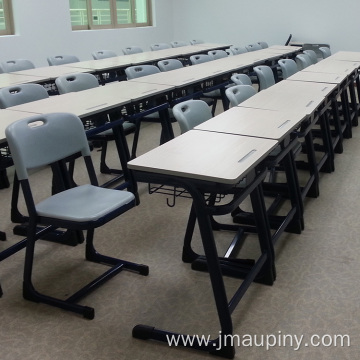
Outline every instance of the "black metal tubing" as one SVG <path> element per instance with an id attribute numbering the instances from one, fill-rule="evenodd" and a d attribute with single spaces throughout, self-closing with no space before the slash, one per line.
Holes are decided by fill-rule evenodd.
<path id="1" fill-rule="evenodd" d="M 271 240 L 270 230 L 267 218 L 261 184 L 268 171 L 264 170 L 255 175 L 254 181 L 244 189 L 236 189 L 228 185 L 216 184 L 210 184 L 206 182 L 159 174 L 155 174 L 139 171 L 133 171 L 138 181 L 159 183 L 174 186 L 178 186 L 187 190 L 193 199 L 189 220 L 186 237 L 191 238 L 193 228 L 197 219 L 205 255 L 206 262 L 211 282 L 221 330 L 219 338 L 211 340 L 206 346 L 198 344 L 195 337 L 193 344 L 186 344 L 180 341 L 180 345 L 209 352 L 227 358 L 233 358 L 235 354 L 235 349 L 233 345 L 220 346 L 222 337 L 232 334 L 233 330 L 231 314 L 252 282 L 258 277 L 262 277 L 262 283 L 272 285 L 276 277 L 274 258 L 274 251 Z M 230 213 L 235 208 L 249 195 L 253 206 L 261 251 L 261 254 L 252 266 L 248 266 L 248 273 L 229 303 L 225 290 L 222 272 L 222 266 L 219 260 L 213 232 L 211 219 L 213 215 Z M 162 330 L 146 325 L 136 325 L 133 329 L 133 337 L 141 339 L 151 339 L 163 342 L 167 342 L 172 335 L 182 336 L 170 331 Z M 207 192 L 214 193 L 231 193 L 235 195 L 229 204 L 216 206 L 209 204 L 203 195 Z"/>

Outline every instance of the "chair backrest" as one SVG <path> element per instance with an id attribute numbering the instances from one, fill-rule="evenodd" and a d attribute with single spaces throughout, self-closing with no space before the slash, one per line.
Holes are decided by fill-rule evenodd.
<path id="1" fill-rule="evenodd" d="M 230 50 L 234 55 L 245 53 L 249 52 L 248 51 L 245 47 L 236 46 L 232 46 L 231 45 Z"/>
<path id="2" fill-rule="evenodd" d="M 268 48 L 268 43 L 263 41 L 259 41 L 258 43 L 261 47 L 262 49 L 267 48 Z"/>
<path id="3" fill-rule="evenodd" d="M 151 45 L 150 44 L 150 49 L 153 51 L 164 49 L 168 49 L 171 48 L 171 45 L 167 43 L 156 43 Z"/>
<path id="4" fill-rule="evenodd" d="M 79 58 L 73 55 L 55 55 L 57 56 L 48 57 L 47 60 L 49 65 L 52 66 L 60 65 L 65 64 L 77 62 L 81 61 L 79 59 Z"/>
<path id="5" fill-rule="evenodd" d="M 38 84 L 22 84 L 20 85 L 16 85 L 7 87 L 0 89 L 0 107 L 2 109 L 30 102 L 50 97 L 47 91 L 42 85 Z"/>
<path id="6" fill-rule="evenodd" d="M 204 43 L 204 41 L 200 39 L 192 39 L 194 40 L 190 40 L 190 43 L 191 45 L 202 44 Z"/>
<path id="7" fill-rule="evenodd" d="M 269 66 L 265 65 L 260 65 L 262 66 L 258 66 L 254 67 L 254 70 L 259 80 L 260 91 L 261 90 L 263 90 L 275 84 L 275 80 L 274 75 L 272 70 Z"/>
<path id="8" fill-rule="evenodd" d="M 297 56 L 296 54 L 295 60 L 297 64 L 299 70 L 302 70 L 311 65 L 312 65 L 312 63 L 310 57 L 306 54 L 298 54 Z"/>
<path id="9" fill-rule="evenodd" d="M 173 108 L 173 114 L 175 118 L 179 124 L 180 128 L 182 134 L 207 120 L 209 120 L 212 116 L 210 108 L 206 102 L 202 100 L 189 100 L 176 104 Z"/>
<path id="10" fill-rule="evenodd" d="M 157 73 L 161 72 L 160 71 L 160 70 L 157 66 L 153 65 L 137 65 L 135 66 L 131 66 L 126 68 L 125 71 L 128 81 L 129 80 L 140 77 Z"/>
<path id="11" fill-rule="evenodd" d="M 329 47 L 319 47 L 319 50 L 323 58 L 327 58 L 327 57 L 331 56 L 331 52 Z"/>
<path id="12" fill-rule="evenodd" d="M 226 51 L 222 50 L 210 50 L 212 51 L 208 51 L 208 55 L 210 56 L 211 60 L 219 59 L 222 58 L 226 58 L 228 55 Z"/>
<path id="13" fill-rule="evenodd" d="M 244 47 L 248 50 L 246 51 L 250 51 L 248 52 L 252 51 L 261 50 L 262 48 L 258 43 L 255 43 L 247 45 Z"/>
<path id="14" fill-rule="evenodd" d="M 160 60 L 157 64 L 157 65 L 162 72 L 167 71 L 178 69 L 183 67 L 183 65 L 181 61 L 177 59 L 166 59 L 164 60 Z"/>
<path id="15" fill-rule="evenodd" d="M 189 45 L 189 42 L 183 41 L 174 41 L 170 42 L 170 43 L 173 48 L 185 46 Z"/>
<path id="16" fill-rule="evenodd" d="M 316 53 L 314 50 L 310 50 L 311 49 L 307 50 L 304 50 L 303 53 L 309 56 L 310 60 L 311 60 L 312 64 L 316 64 L 318 61 Z"/>
<path id="17" fill-rule="evenodd" d="M 248 85 L 252 86 L 252 82 L 250 77 L 248 75 L 244 74 L 233 74 L 231 77 L 231 81 L 237 85 Z"/>
<path id="18" fill-rule="evenodd" d="M 248 85 L 237 85 L 228 88 L 224 91 L 231 105 L 232 106 L 236 106 L 240 104 L 242 102 L 246 100 L 257 93 L 257 91 L 252 86 Z"/>
<path id="19" fill-rule="evenodd" d="M 110 50 L 99 50 L 97 51 L 92 53 L 93 59 L 97 60 L 99 59 L 103 59 L 107 58 L 116 57 L 117 55 L 114 51 Z"/>
<path id="20" fill-rule="evenodd" d="M 281 69 L 283 79 L 286 79 L 297 72 L 299 70 L 295 60 L 289 59 L 281 59 L 277 61 Z"/>
<path id="21" fill-rule="evenodd" d="M 198 64 L 210 61 L 212 60 L 210 56 L 207 54 L 196 54 L 198 55 L 193 55 L 189 58 L 192 65 Z"/>
<path id="22" fill-rule="evenodd" d="M 138 46 L 131 46 L 127 47 L 123 49 L 123 53 L 126 55 L 132 54 L 141 53 L 143 52 L 142 48 Z"/>
<path id="23" fill-rule="evenodd" d="M 68 93 L 71 92 L 75 92 L 84 90 L 100 86 L 98 80 L 95 75 L 88 73 L 75 73 L 73 74 L 69 74 L 58 77 L 55 81 L 56 86 L 60 94 Z"/>
<path id="24" fill-rule="evenodd" d="M 31 69 L 35 68 L 34 64 L 29 60 L 25 59 L 16 59 L 12 60 L 4 61 L 0 63 L 0 67 L 4 73 L 6 73 L 18 71 Z"/>
<path id="25" fill-rule="evenodd" d="M 74 154 L 80 152 L 84 155 L 90 155 L 90 150 L 82 121 L 76 115 L 68 113 L 49 113 L 51 114 L 37 115 L 17 121 L 8 126 L 5 131 L 7 140 L 12 156 L 19 181 L 28 178 L 28 170 L 48 165 L 62 159 Z"/>

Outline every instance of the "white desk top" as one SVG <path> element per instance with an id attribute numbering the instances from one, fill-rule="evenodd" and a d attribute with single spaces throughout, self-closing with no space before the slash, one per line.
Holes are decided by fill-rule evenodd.
<path id="1" fill-rule="evenodd" d="M 80 117 L 90 116 L 99 112 L 109 110 L 130 102 L 128 99 L 121 99 L 119 95 L 109 91 L 104 92 L 102 88 L 96 88 L 94 89 L 86 90 L 79 92 L 52 96 L 48 98 L 19 105 L 10 108 L 14 111 L 20 111 L 29 113 L 40 114 L 55 112 L 67 112 L 72 113 Z"/>
<path id="2" fill-rule="evenodd" d="M 4 73 L 0 74 L 0 88 L 22 84 L 27 83 L 37 83 L 42 81 L 43 77 L 39 76 L 21 75 L 23 74 L 13 73 Z"/>
<path id="3" fill-rule="evenodd" d="M 209 51 L 213 49 L 228 48 L 231 46 L 232 46 L 232 44 L 228 44 L 210 43 L 202 43 L 198 44 L 195 44 L 190 46 L 197 47 L 198 47 L 202 49 L 203 50 L 209 50 Z"/>
<path id="4" fill-rule="evenodd" d="M 234 107 L 226 111 L 195 127 L 195 129 L 200 130 L 212 131 L 225 133 L 266 138 L 281 141 L 292 131 L 298 127 L 305 117 L 305 114 L 294 112 L 288 112 L 260 109 L 240 107 Z"/>
<path id="5" fill-rule="evenodd" d="M 302 115 L 310 115 L 315 111 L 325 98 L 317 95 L 315 96 L 305 92 L 293 93 L 288 93 L 285 91 L 273 91 L 273 87 L 263 90 L 240 104 L 239 107 L 247 107 L 261 109 L 275 110 L 289 112 L 295 111 Z"/>
<path id="6" fill-rule="evenodd" d="M 353 61 L 360 62 L 360 52 L 346 51 L 339 51 L 331 56 L 330 58 L 335 60 L 348 61 Z"/>
<path id="7" fill-rule="evenodd" d="M 195 130 L 191 130 L 138 157 L 127 164 L 130 169 L 154 173 L 164 174 L 225 184 L 236 184 L 253 168 L 266 157 L 277 144 L 277 141 L 267 139 L 204 131 Z"/>
<path id="8" fill-rule="evenodd" d="M 125 55 L 123 56 L 119 56 L 108 58 L 96 60 L 90 60 L 72 63 L 66 66 L 73 68 L 73 72 L 81 71 L 81 69 L 88 69 L 94 71 L 98 71 L 111 69 L 130 66 L 133 64 L 132 55 Z"/>
<path id="9" fill-rule="evenodd" d="M 321 83 L 315 82 L 301 81 L 293 82 L 295 81 L 285 80 L 281 81 L 276 84 L 267 90 L 272 90 L 270 91 L 277 92 L 286 93 L 289 95 L 298 96 L 301 94 L 305 94 L 311 96 L 311 98 L 324 97 L 332 93 L 337 87 L 337 83 Z"/>
<path id="10" fill-rule="evenodd" d="M 336 73 L 343 73 L 350 74 L 354 71 L 360 67 L 360 62 L 348 61 L 341 61 L 333 60 L 331 56 L 319 62 L 318 63 L 305 68 L 305 69 L 301 71 L 311 72 L 315 72 Z"/>
<path id="11" fill-rule="evenodd" d="M 325 83 L 340 84 L 343 80 L 347 78 L 347 74 L 345 73 L 334 73 L 316 72 L 304 71 L 300 71 L 287 78 L 287 80 L 292 81 L 307 81 L 312 82 Z"/>
<path id="12" fill-rule="evenodd" d="M 43 81 L 53 80 L 60 76 L 76 72 L 88 72 L 91 70 L 89 69 L 78 69 L 74 70 L 74 68 L 68 65 L 71 65 L 69 64 L 66 65 L 50 66 L 31 69 L 14 72 L 13 74 L 29 75 L 39 77 Z"/>
<path id="13" fill-rule="evenodd" d="M 302 46 L 293 46 L 287 45 L 289 46 L 283 45 L 272 45 L 268 47 L 268 49 L 277 50 L 291 51 L 292 52 L 298 51 L 302 49 Z"/>

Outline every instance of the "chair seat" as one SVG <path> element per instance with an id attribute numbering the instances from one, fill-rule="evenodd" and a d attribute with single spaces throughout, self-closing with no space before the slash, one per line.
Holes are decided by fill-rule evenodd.
<path id="1" fill-rule="evenodd" d="M 38 215 L 42 216 L 78 222 L 91 221 L 95 221 L 108 214 L 108 213 L 117 209 L 121 206 L 126 205 L 135 199 L 134 195 L 130 192 L 111 189 L 101 188 L 89 184 L 85 185 L 82 185 L 56 194 L 37 204 L 36 209 Z"/>

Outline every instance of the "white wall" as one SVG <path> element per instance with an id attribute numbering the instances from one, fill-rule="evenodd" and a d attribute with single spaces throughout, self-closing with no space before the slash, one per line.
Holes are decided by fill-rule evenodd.
<path id="1" fill-rule="evenodd" d="M 284 44 L 289 34 L 293 34 L 293 40 L 311 43 L 329 43 L 333 52 L 340 50 L 360 51 L 360 30 L 359 26 L 360 0 L 303 0 L 299 1 L 285 0 L 220 0 L 182 0 L 174 2 L 174 36 L 176 40 L 199 38 L 209 42 L 229 42 L 239 46 L 243 46 L 253 42 L 264 41 L 270 44 Z"/>
<path id="2" fill-rule="evenodd" d="M 153 0 L 154 16 L 154 26 L 150 28 L 138 28 L 84 31 L 71 31 L 69 4 L 68 0 L 12 0 L 16 35 L 0 37 L 0 61 L 18 58 L 26 58 L 34 62 L 35 66 L 47 66 L 46 57 L 61 54 L 72 54 L 77 56 L 82 60 L 92 59 L 91 52 L 102 49 L 112 50 L 121 55 L 124 47 L 131 45 L 138 45 L 149 51 L 149 44 L 157 42 L 169 42 L 173 40 L 173 28 L 172 24 L 173 4 L 171 0 Z"/>
<path id="3" fill-rule="evenodd" d="M 71 31 L 68 0 L 12 0 L 15 20 L 16 36 L 0 36 L 0 61 L 17 58 L 27 58 L 33 61 L 36 66 L 47 66 L 46 57 L 62 53 L 76 55 L 82 60 L 91 59 L 91 52 L 100 49 L 110 49 L 122 55 L 121 49 L 130 45 L 138 45 L 149 51 L 150 43 L 201 38 L 209 42 L 232 43 L 239 46 L 258 41 L 266 41 L 270 44 L 283 44 L 291 32 L 294 40 L 318 43 L 329 43 L 333 52 L 340 50 L 349 50 L 360 51 L 360 35 L 359 26 L 360 0 L 304 0 L 300 1 L 282 0 L 221 0 L 153 0 L 154 14 L 154 26 L 150 28 L 99 30 L 89 31 Z"/>

